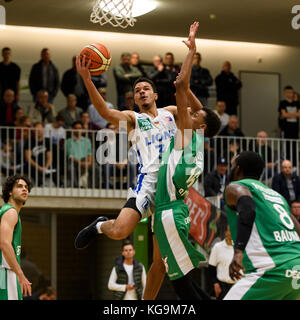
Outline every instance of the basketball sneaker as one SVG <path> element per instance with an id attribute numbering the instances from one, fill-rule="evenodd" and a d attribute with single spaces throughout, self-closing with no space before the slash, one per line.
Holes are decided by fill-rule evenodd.
<path id="1" fill-rule="evenodd" d="M 103 222 L 108 220 L 108 218 L 104 216 L 101 216 L 99 217 L 89 225 L 80 231 L 75 239 L 75 240 L 74 244 L 76 249 L 84 249 L 88 247 L 91 242 L 95 239 L 98 234 L 98 232 L 96 228 L 97 223 L 99 222 Z"/>

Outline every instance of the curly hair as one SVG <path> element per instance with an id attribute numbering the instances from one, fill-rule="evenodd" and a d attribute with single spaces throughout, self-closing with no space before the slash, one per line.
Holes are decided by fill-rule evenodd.
<path id="1" fill-rule="evenodd" d="M 10 196 L 10 192 L 12 192 L 13 188 L 17 182 L 17 181 L 21 179 L 25 181 L 28 187 L 28 192 L 30 192 L 32 188 L 32 184 L 28 177 L 26 176 L 22 176 L 18 174 L 17 174 L 13 176 L 9 176 L 3 184 L 2 189 L 2 197 L 4 201 L 4 203 L 7 203 L 9 200 Z"/>

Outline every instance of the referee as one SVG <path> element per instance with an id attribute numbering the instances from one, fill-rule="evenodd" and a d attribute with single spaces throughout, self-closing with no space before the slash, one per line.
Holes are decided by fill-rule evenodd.
<path id="1" fill-rule="evenodd" d="M 209 273 L 213 284 L 214 290 L 215 295 L 218 300 L 222 300 L 227 293 L 231 287 L 235 282 L 235 281 L 230 278 L 229 271 L 229 266 L 233 258 L 234 250 L 228 224 L 227 226 L 225 234 L 225 239 L 215 244 L 212 249 L 209 259 Z"/>

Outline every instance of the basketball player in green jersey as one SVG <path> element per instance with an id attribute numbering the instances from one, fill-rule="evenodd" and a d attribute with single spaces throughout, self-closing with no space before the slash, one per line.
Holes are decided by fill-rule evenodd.
<path id="1" fill-rule="evenodd" d="M 155 200 L 154 233 L 157 239 L 161 255 L 165 263 L 168 275 L 173 284 L 176 293 L 181 300 L 197 300 L 210 299 L 202 291 L 193 280 L 191 276 L 191 271 L 198 266 L 199 262 L 205 260 L 204 256 L 192 245 L 188 238 L 190 223 L 188 206 L 183 202 L 188 194 L 189 187 L 193 185 L 203 171 L 204 165 L 204 136 L 203 131 L 206 127 L 205 123 L 199 125 L 194 122 L 189 112 L 187 95 L 193 59 L 196 50 L 195 37 L 200 23 L 196 22 L 191 25 L 188 40 L 184 42 L 189 49 L 181 70 L 175 82 L 177 111 L 178 116 L 177 129 L 175 136 L 171 140 L 168 150 L 163 154 L 161 166 L 159 170 Z M 200 115 L 204 117 L 204 111 L 199 111 Z"/>
<path id="2" fill-rule="evenodd" d="M 293 300 L 300 297 L 300 227 L 298 221 L 294 218 L 286 201 L 280 194 L 258 181 L 265 165 L 263 159 L 255 152 L 243 152 L 234 159 L 230 177 L 231 182 L 225 190 L 226 212 L 231 233 L 234 244 L 234 256 L 229 268 L 231 279 L 240 279 L 230 290 L 223 300 Z M 244 275 L 241 274 L 240 270 L 244 270 Z"/>
<path id="3" fill-rule="evenodd" d="M 25 276 L 20 266 L 21 242 L 21 229 L 20 210 L 28 199 L 28 195 L 31 189 L 31 183 L 28 178 L 17 175 L 8 177 L 3 185 L 2 196 L 5 204 L 0 208 L 0 300 L 21 300 L 23 296 L 31 295 L 31 284 Z"/>

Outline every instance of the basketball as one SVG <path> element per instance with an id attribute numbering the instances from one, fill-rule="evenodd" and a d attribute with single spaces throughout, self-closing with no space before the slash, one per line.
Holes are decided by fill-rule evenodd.
<path id="1" fill-rule="evenodd" d="M 95 43 L 87 45 L 81 50 L 80 54 L 81 60 L 85 54 L 87 63 L 91 59 L 91 63 L 89 67 L 89 70 L 92 76 L 94 75 L 94 76 L 102 74 L 109 69 L 109 68 L 111 61 L 110 52 L 108 48 L 102 44 L 98 43 Z"/>

